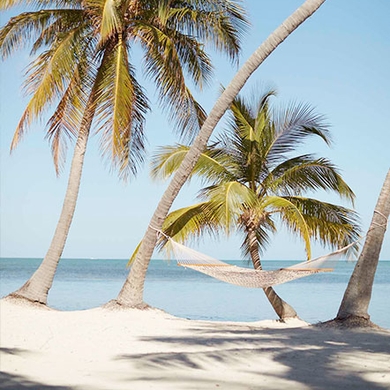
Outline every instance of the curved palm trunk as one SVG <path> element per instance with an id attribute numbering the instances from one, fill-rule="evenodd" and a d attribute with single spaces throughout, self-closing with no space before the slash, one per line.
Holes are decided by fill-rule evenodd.
<path id="1" fill-rule="evenodd" d="M 383 240 L 386 230 L 388 219 L 390 212 L 390 169 L 386 177 L 374 211 L 371 223 L 363 248 L 350 279 L 337 315 L 336 321 L 347 321 L 354 322 L 359 325 L 365 324 L 363 322 L 369 323 L 370 317 L 368 313 L 368 308 L 371 297 L 373 284 Z"/>
<path id="2" fill-rule="evenodd" d="M 249 58 L 238 72 L 217 101 L 203 125 L 193 144 L 163 195 L 155 211 L 129 274 L 117 298 L 116 302 L 121 305 L 132 306 L 143 306 L 143 292 L 145 279 L 148 266 L 153 253 L 157 238 L 155 229 L 161 229 L 163 221 L 167 215 L 172 204 L 191 172 L 218 122 L 229 107 L 250 76 L 275 49 L 301 24 L 308 18 L 323 4 L 326 0 L 307 0 L 270 35 Z"/>
<path id="3" fill-rule="evenodd" d="M 65 245 L 75 210 L 78 196 L 85 154 L 91 125 L 95 110 L 94 105 L 90 104 L 94 98 L 91 94 L 87 111 L 86 112 L 78 136 L 75 147 L 65 196 L 61 213 L 49 248 L 45 257 L 39 267 L 27 282 L 19 289 L 8 295 L 12 297 L 28 299 L 33 302 L 37 302 L 47 305 L 47 300 L 48 292 L 51 288 L 56 270 Z"/>
<path id="4" fill-rule="evenodd" d="M 291 306 L 278 296 L 278 295 L 272 287 L 267 287 L 262 289 L 263 290 L 268 300 L 272 306 L 274 310 L 279 317 L 279 319 L 283 321 L 289 318 L 297 318 L 298 316 L 295 310 Z M 256 270 L 262 270 L 262 267 L 258 249 L 258 245 L 255 233 L 251 229 L 248 232 L 249 245 L 249 249 L 251 258 L 253 265 Z"/>

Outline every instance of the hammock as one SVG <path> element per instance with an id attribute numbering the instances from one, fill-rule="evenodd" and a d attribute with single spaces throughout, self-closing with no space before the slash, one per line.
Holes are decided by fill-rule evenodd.
<path id="1" fill-rule="evenodd" d="M 309 261 L 305 261 L 286 268 L 282 268 L 277 270 L 258 270 L 240 267 L 223 262 L 178 243 L 171 238 L 167 237 L 170 243 L 173 254 L 179 266 L 181 266 L 192 269 L 227 283 L 250 288 L 264 288 L 284 283 L 300 278 L 323 272 L 331 272 L 334 268 L 323 268 L 325 263 L 333 262 L 337 259 L 350 248 L 357 244 L 355 242 L 344 247 L 336 251 Z"/>

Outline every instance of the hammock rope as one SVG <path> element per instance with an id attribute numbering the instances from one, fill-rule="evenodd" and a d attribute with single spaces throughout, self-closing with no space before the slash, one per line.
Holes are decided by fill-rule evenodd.
<path id="1" fill-rule="evenodd" d="M 226 263 L 178 243 L 159 229 L 149 225 L 149 227 L 165 237 L 170 244 L 171 249 L 178 265 L 192 269 L 222 281 L 235 285 L 252 288 L 264 288 L 288 282 L 300 278 L 323 272 L 329 272 L 333 271 L 334 267 L 325 267 L 325 264 L 329 265 L 334 265 L 339 258 L 366 236 L 361 237 L 354 242 L 342 248 L 330 253 L 312 260 L 302 262 L 289 267 L 275 270 L 258 270 L 240 267 Z M 373 211 L 384 218 L 385 222 L 377 225 L 368 231 L 378 228 L 386 228 L 388 221 L 387 217 L 377 210 Z"/>
<path id="2" fill-rule="evenodd" d="M 302 262 L 289 267 L 275 270 L 258 270 L 240 267 L 223 262 L 179 243 L 164 234 L 170 244 L 170 248 L 178 265 L 183 267 L 192 269 L 227 283 L 250 288 L 264 288 L 288 282 L 300 278 L 323 272 L 329 272 L 333 271 L 333 267 L 324 268 L 325 264 L 333 263 L 343 255 L 346 251 L 357 243 L 357 241 L 324 256 L 311 260 Z"/>

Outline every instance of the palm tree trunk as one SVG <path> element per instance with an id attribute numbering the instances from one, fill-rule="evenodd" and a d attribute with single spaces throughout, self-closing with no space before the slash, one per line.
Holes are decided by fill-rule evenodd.
<path id="1" fill-rule="evenodd" d="M 151 220 L 129 274 L 117 298 L 116 303 L 123 305 L 136 307 L 143 306 L 143 293 L 146 274 L 150 259 L 153 253 L 157 238 L 155 229 L 161 229 L 163 221 L 167 215 L 172 204 L 191 172 L 217 124 L 251 75 L 274 50 L 300 25 L 308 18 L 323 4 L 326 0 L 307 0 L 270 35 L 247 60 L 221 95 L 211 111 L 179 169 L 174 176 L 159 203 Z"/>
<path id="2" fill-rule="evenodd" d="M 373 284 L 382 245 L 390 212 L 390 169 L 386 177 L 374 211 L 370 227 L 367 234 L 363 248 L 350 279 L 337 315 L 335 321 L 346 321 L 360 325 L 370 322 L 370 317 L 368 313 L 368 308 L 371 298 Z"/>
<path id="3" fill-rule="evenodd" d="M 89 136 L 90 129 L 95 110 L 93 102 L 94 97 L 92 92 L 91 94 L 86 112 L 84 116 L 75 147 L 65 196 L 61 213 L 49 248 L 45 257 L 39 267 L 27 282 L 19 289 L 8 295 L 14 298 L 23 298 L 33 302 L 37 302 L 46 305 L 48 293 L 52 285 L 55 273 L 67 239 L 68 234 L 75 211 L 79 190 L 85 154 Z"/>
<path id="4" fill-rule="evenodd" d="M 262 289 L 263 290 L 268 300 L 281 321 L 283 321 L 289 318 L 297 318 L 298 316 L 295 310 L 291 306 L 278 296 L 278 295 L 272 287 L 267 287 Z M 251 258 L 253 265 L 256 270 L 262 270 L 262 267 L 258 249 L 258 245 L 256 235 L 252 229 L 248 230 L 249 248 Z"/>

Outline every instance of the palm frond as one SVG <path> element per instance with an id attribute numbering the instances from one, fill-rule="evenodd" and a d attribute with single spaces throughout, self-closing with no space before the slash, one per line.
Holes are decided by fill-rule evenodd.
<path id="1" fill-rule="evenodd" d="M 79 49 L 78 42 L 77 31 L 72 31 L 62 40 L 45 52 L 40 55 L 32 64 L 27 72 L 28 76 L 25 82 L 25 90 L 27 94 L 33 94 L 17 126 L 11 145 L 11 151 L 15 148 L 25 133 L 27 129 L 36 118 L 39 118 L 41 113 L 57 99 L 60 99 L 66 90 L 73 77 L 75 69 L 77 66 Z"/>
<path id="2" fill-rule="evenodd" d="M 168 214 L 163 224 L 163 228 L 162 229 L 164 233 L 178 242 L 184 243 L 188 242 L 189 239 L 194 240 L 198 239 L 201 235 L 206 233 L 215 238 L 218 234 L 218 221 L 209 214 L 210 212 L 207 202 L 202 202 L 183 208 L 178 209 Z"/>
<path id="3" fill-rule="evenodd" d="M 276 91 L 269 88 L 256 99 L 253 98 L 249 101 L 241 97 L 236 98 L 232 105 L 231 112 L 232 112 L 228 131 L 218 139 L 224 139 L 223 144 L 231 156 L 240 167 L 240 173 L 241 179 L 249 183 L 253 187 L 263 179 L 268 174 L 267 159 L 268 153 L 275 139 L 275 132 L 272 124 L 269 106 L 269 101 L 271 97 L 276 95 Z"/>
<path id="4" fill-rule="evenodd" d="M 34 7 L 34 9 L 42 9 L 49 6 L 51 7 L 66 8 L 76 8 L 81 6 L 82 0 L 2 0 L 0 4 L 0 10 L 6 10 L 15 7 L 26 7 L 24 6 Z"/>
<path id="5" fill-rule="evenodd" d="M 255 193 L 247 187 L 236 181 L 231 182 L 225 182 L 212 186 L 204 188 L 200 191 L 199 197 L 202 199 L 207 199 L 210 212 L 220 223 L 225 229 L 225 233 L 228 234 L 238 225 L 238 220 L 245 209 L 251 207 L 257 203 L 257 198 Z"/>
<path id="6" fill-rule="evenodd" d="M 249 25 L 245 10 L 240 6 L 239 2 L 227 0 L 218 2 L 209 0 L 189 0 L 191 1 L 179 2 L 170 10 L 170 16 L 167 23 L 170 23 L 171 28 L 181 31 L 193 36 L 197 36 L 202 41 L 211 44 L 216 50 L 227 54 L 233 63 L 237 61 L 240 48 L 240 42 Z"/>
<path id="7" fill-rule="evenodd" d="M 229 158 L 222 149 L 218 149 L 213 147 L 205 150 L 200 156 L 189 178 L 190 180 L 193 175 L 197 175 L 205 182 L 216 182 L 229 181 L 233 179 L 233 176 L 231 168 L 231 163 Z M 151 162 L 151 177 L 154 179 L 165 179 L 169 177 L 177 171 L 189 149 L 189 147 L 184 145 L 174 145 L 172 146 L 160 147 L 153 156 Z"/>
<path id="8" fill-rule="evenodd" d="M 130 173 L 135 175 L 139 165 L 143 160 L 145 143 L 143 129 L 145 120 L 144 115 L 149 108 L 146 96 L 134 76 L 134 72 L 128 61 L 127 49 L 120 38 L 111 50 L 107 48 L 97 78 L 97 97 L 96 101 L 97 107 L 96 115 L 101 127 L 97 130 L 103 134 L 101 144 L 102 152 L 118 170 L 121 178 L 127 179 Z"/>
<path id="9" fill-rule="evenodd" d="M 231 115 L 229 123 L 233 133 L 230 137 L 236 136 L 240 141 L 242 140 L 255 141 L 255 130 L 254 132 L 255 121 L 251 107 L 247 103 L 243 97 L 237 97 L 233 102 L 230 108 Z"/>
<path id="10" fill-rule="evenodd" d="M 151 176 L 154 180 L 163 179 L 165 180 L 177 171 L 188 152 L 189 147 L 184 145 L 174 145 L 172 146 L 159 147 L 156 153 L 153 154 L 151 162 L 151 170 L 150 172 Z"/>
<path id="11" fill-rule="evenodd" d="M 93 33 L 93 28 L 90 24 L 85 11 L 80 9 L 75 10 L 71 9 L 59 10 L 50 10 L 52 13 L 52 22 L 41 31 L 38 38 L 34 42 L 30 54 L 34 55 L 43 51 L 48 47 L 52 45 L 55 45 L 58 40 L 62 40 L 69 34 L 73 34 L 74 40 L 79 42 L 79 46 L 84 48 L 78 51 L 79 56 L 81 52 L 85 56 L 84 50 L 91 51 L 90 46 L 95 46 L 96 38 Z M 43 10 L 38 13 L 44 12 Z"/>
<path id="12" fill-rule="evenodd" d="M 194 98 L 188 87 L 185 88 L 185 93 L 177 99 L 172 99 L 168 96 L 165 96 L 161 102 L 162 106 L 166 105 L 170 111 L 169 116 L 169 120 L 174 122 L 179 133 L 181 140 L 191 144 L 195 138 L 206 119 L 207 115 L 202 106 Z M 168 101 L 163 102 L 164 98 Z"/>
<path id="13" fill-rule="evenodd" d="M 194 78 L 198 82 L 208 77 L 209 66 L 209 62 L 208 58 L 202 60 L 201 58 L 203 51 L 199 53 L 192 51 L 189 57 L 190 50 L 184 50 L 184 45 L 177 46 L 175 40 L 154 26 L 142 23 L 137 26 L 138 30 L 137 34 L 140 38 L 145 51 L 144 62 L 145 75 L 153 81 L 159 91 L 160 102 L 170 111 L 170 118 L 174 120 L 181 135 L 187 137 L 190 141 L 195 136 L 206 118 L 206 114 L 202 108 L 193 96 L 186 84 L 183 69 L 187 67 L 189 75 Z M 188 67 L 183 61 L 192 60 L 192 65 Z M 202 66 L 196 66 L 195 57 Z"/>
<path id="14" fill-rule="evenodd" d="M 264 134 L 264 130 L 269 124 L 271 120 L 269 106 L 269 101 L 272 96 L 276 96 L 276 90 L 269 88 L 258 97 L 256 99 L 253 95 L 249 102 L 249 100 L 237 95 L 230 108 L 231 115 L 230 122 L 230 127 L 235 134 L 242 139 L 246 139 L 250 141 L 255 141 L 259 143 L 263 142 Z"/>
<path id="15" fill-rule="evenodd" d="M 105 44 L 106 40 L 118 33 L 122 33 L 122 23 L 118 7 L 118 1 L 114 0 L 104 0 L 104 6 L 102 10 L 100 32 L 100 44 Z"/>
<path id="16" fill-rule="evenodd" d="M 194 86 L 200 90 L 202 90 L 204 85 L 208 85 L 212 81 L 213 69 L 210 58 L 205 51 L 203 43 L 199 42 L 195 37 L 185 35 L 175 30 L 167 30 L 163 32 L 172 42 L 174 46 L 181 64 L 181 66 L 188 78 L 193 82 Z"/>
<path id="17" fill-rule="evenodd" d="M 310 235 L 312 239 L 320 243 L 333 249 L 338 249 L 348 245 L 357 241 L 361 233 L 358 214 L 353 210 L 337 205 L 324 202 L 314 199 L 294 196 L 286 198 L 297 206 L 304 217 L 310 231 Z M 349 252 L 356 255 L 359 248 L 358 245 L 354 245 Z"/>
<path id="18" fill-rule="evenodd" d="M 74 140 L 77 136 L 78 129 L 80 129 L 84 110 L 85 110 L 86 100 L 83 89 L 79 87 L 84 83 L 82 81 L 83 77 L 80 78 L 80 69 L 77 69 L 74 76 L 59 103 L 54 113 L 48 121 L 48 128 L 46 136 L 51 145 L 52 152 L 56 173 L 58 176 L 65 162 L 67 147 L 67 140 Z"/>
<path id="19" fill-rule="evenodd" d="M 353 203 L 355 195 L 351 188 L 344 181 L 335 165 L 325 158 L 315 158 L 311 155 L 304 155 L 292 158 L 285 161 L 272 170 L 268 178 L 264 181 L 267 187 L 275 192 L 284 195 L 297 195 L 309 190 L 317 190 L 322 189 L 328 191 L 332 191 L 337 194 Z"/>
<path id="20" fill-rule="evenodd" d="M 285 109 L 280 109 L 272 115 L 274 128 L 276 132 L 274 141 L 268 153 L 268 164 L 274 164 L 281 161 L 286 158 L 287 154 L 294 150 L 306 140 L 309 136 L 317 136 L 324 140 L 326 144 L 330 144 L 331 140 L 328 126 L 323 115 L 317 114 L 311 106 L 307 104 L 298 104 L 292 103 Z"/>
<path id="21" fill-rule="evenodd" d="M 49 28 L 52 26 L 56 25 L 56 21 L 61 19 L 70 14 L 79 22 L 82 18 L 83 11 L 79 10 L 61 10 L 52 9 L 48 10 L 43 10 L 35 12 L 25 12 L 11 18 L 7 24 L 0 30 L 0 54 L 3 59 L 7 58 L 17 50 L 25 47 L 37 39 L 41 42 L 44 36 L 46 37 L 45 42 L 47 45 L 49 35 L 46 31 L 50 31 L 50 37 L 53 42 L 59 32 L 59 28 Z M 63 33 L 65 32 L 64 27 L 65 23 L 61 23 Z"/>
<path id="22" fill-rule="evenodd" d="M 278 213 L 278 215 L 287 227 L 294 233 L 300 235 L 305 244 L 305 248 L 307 256 L 307 260 L 311 258 L 311 254 L 310 231 L 303 214 L 296 204 L 292 202 L 287 198 L 275 196 L 269 196 L 263 199 L 262 206 L 264 209 L 268 209 Z"/>

